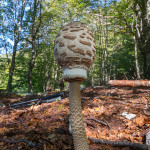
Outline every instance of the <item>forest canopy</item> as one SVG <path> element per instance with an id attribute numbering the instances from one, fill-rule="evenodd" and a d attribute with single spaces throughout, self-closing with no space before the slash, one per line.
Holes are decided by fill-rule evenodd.
<path id="1" fill-rule="evenodd" d="M 150 79 L 150 4 L 150 0 L 136 0 L 134 1 L 128 0 L 51 0 L 2 0 L 0 3 L 0 21 L 1 25 L 0 30 L 0 89 L 3 89 L 9 92 L 16 91 L 20 93 L 34 93 L 45 92 L 52 89 L 58 89 L 62 80 L 62 70 L 57 63 L 54 56 L 54 41 L 58 32 L 63 26 L 72 21 L 80 21 L 86 23 L 93 33 L 96 45 L 96 57 L 94 63 L 88 72 L 88 79 L 82 83 L 83 86 L 108 84 L 106 83 L 111 79 L 125 79 L 129 80 L 142 79 Z"/>

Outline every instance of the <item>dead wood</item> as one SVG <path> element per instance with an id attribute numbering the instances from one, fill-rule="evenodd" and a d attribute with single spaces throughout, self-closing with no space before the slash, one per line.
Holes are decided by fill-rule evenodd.
<path id="1" fill-rule="evenodd" d="M 21 143 L 22 142 L 28 144 L 28 146 L 33 147 L 37 146 L 36 145 L 30 141 L 26 140 L 22 139 L 24 140 L 12 141 L 11 141 L 4 139 L 0 139 L 0 143 L 1 142 L 12 144 Z"/>
<path id="2" fill-rule="evenodd" d="M 87 125 L 92 127 L 95 128 L 95 125 L 85 120 L 84 121 Z"/>
<path id="3" fill-rule="evenodd" d="M 150 87 L 150 81 L 148 80 L 110 80 L 108 83 L 109 86 L 122 87 Z"/>
<path id="4" fill-rule="evenodd" d="M 86 119 L 90 120 L 94 120 L 96 122 L 100 123 L 100 124 L 108 126 L 110 129 L 111 127 L 108 123 L 107 121 L 107 123 L 100 120 L 96 119 L 92 117 L 91 117 Z"/>
<path id="5" fill-rule="evenodd" d="M 148 148 L 146 144 L 142 144 L 130 142 L 118 142 L 117 140 L 117 142 L 106 140 L 97 139 L 90 137 L 88 138 L 92 143 L 101 144 L 114 146 L 125 147 L 135 148 L 139 150 L 148 150 Z"/>

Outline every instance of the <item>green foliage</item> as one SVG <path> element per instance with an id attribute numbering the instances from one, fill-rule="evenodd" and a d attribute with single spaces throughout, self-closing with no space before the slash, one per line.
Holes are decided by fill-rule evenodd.
<path id="1" fill-rule="evenodd" d="M 9 71 L 7 63 L 7 57 L 6 59 L 5 55 L 0 55 L 0 69 L 1 67 L 0 76 L 0 89 L 6 89 L 7 84 L 8 76 Z"/>
<path id="2" fill-rule="evenodd" d="M 39 0 L 36 12 L 36 18 L 34 24 L 32 21 L 34 12 L 32 7 L 33 3 L 27 0 L 27 6 L 25 10 L 25 14 L 23 20 L 22 30 L 18 47 L 18 51 L 16 57 L 16 65 L 13 80 L 13 91 L 17 91 L 22 93 L 26 93 L 28 88 L 28 82 L 27 77 L 29 64 L 32 54 L 32 32 L 34 32 L 38 29 L 35 40 L 35 63 L 32 74 L 33 90 L 37 93 L 52 89 L 59 89 L 59 82 L 61 79 L 62 73 L 62 69 L 58 66 L 53 53 L 55 36 L 61 28 L 61 27 L 71 21 L 78 20 L 87 23 L 94 35 L 96 46 L 97 54 L 93 65 L 88 72 L 88 79 L 83 84 L 83 86 L 106 84 L 109 79 L 122 79 L 124 75 L 128 79 L 136 79 L 136 72 L 134 50 L 134 42 L 133 37 L 137 32 L 135 25 L 135 18 L 136 14 L 135 9 L 135 2 L 128 0 L 122 0 L 118 2 L 117 0 L 102 1 L 94 0 L 54 0 L 45 0 L 41 3 Z M 8 52 L 10 58 L 12 46 L 7 38 L 13 40 L 13 25 L 11 13 L 15 14 L 13 1 L 8 1 L 7 4 L 3 3 L 3 7 L 0 7 L 0 19 L 1 25 L 0 32 L 1 30 L 0 48 Z M 9 68 L 8 59 L 4 54 L 0 56 L 0 88 L 6 88 L 8 79 Z M 138 57 L 140 58 L 142 54 L 138 53 Z M 40 24 L 40 28 L 38 28 Z"/>
<path id="3" fill-rule="evenodd" d="M 121 45 L 118 48 L 113 54 L 113 56 L 112 56 L 114 60 L 113 61 L 116 65 L 117 72 L 116 77 L 118 79 L 122 79 L 126 77 L 126 79 L 131 79 L 135 78 L 136 71 L 135 69 L 135 65 L 134 48 L 134 43 L 132 39 L 131 40 L 129 36 L 128 35 L 128 39 L 127 37 L 123 37 L 121 38 L 125 38 Z"/>

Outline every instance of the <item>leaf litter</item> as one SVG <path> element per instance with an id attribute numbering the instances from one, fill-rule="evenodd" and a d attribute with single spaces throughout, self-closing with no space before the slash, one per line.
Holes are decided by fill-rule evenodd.
<path id="1" fill-rule="evenodd" d="M 146 140 L 146 133 L 148 132 L 150 125 L 150 114 L 145 114 L 145 107 L 150 105 L 150 89 L 140 88 L 132 88 L 128 87 L 116 88 L 105 88 L 101 86 L 96 87 L 90 87 L 82 89 L 82 98 L 83 118 L 88 139 L 93 138 L 103 140 L 107 140 L 115 142 L 130 142 L 142 144 L 145 144 Z M 69 103 L 68 94 L 66 91 L 67 96 L 63 97 L 62 101 L 57 101 L 50 103 L 44 103 L 40 105 L 34 105 L 30 107 L 26 107 L 15 109 L 8 109 L 3 105 L 8 105 L 15 102 L 19 102 L 24 101 L 30 99 L 20 96 L 16 95 L 8 96 L 0 96 L 1 101 L 0 102 L 0 149 L 3 150 L 73 150 L 73 143 L 71 134 L 69 132 Z M 102 144 L 94 143 L 89 140 L 90 148 L 92 150 L 126 150 L 135 149 L 127 146 L 113 146 Z M 135 115 L 135 117 L 131 119 L 127 119 L 125 116 L 121 115 L 124 112 Z M 37 98 L 38 96 L 33 97 Z"/>

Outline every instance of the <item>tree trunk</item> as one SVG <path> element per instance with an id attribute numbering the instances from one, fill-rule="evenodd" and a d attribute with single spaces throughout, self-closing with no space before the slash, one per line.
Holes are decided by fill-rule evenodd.
<path id="1" fill-rule="evenodd" d="M 147 73 L 147 58 L 146 53 L 143 53 L 143 74 L 145 79 L 146 79 L 148 74 Z"/>
<path id="2" fill-rule="evenodd" d="M 134 35 L 135 48 L 134 55 L 135 53 L 135 60 L 136 72 L 138 81 L 140 79 L 141 79 L 140 73 L 141 75 L 140 70 L 138 60 L 138 56 L 137 43 L 135 36 Z"/>
<path id="3" fill-rule="evenodd" d="M 147 15 L 148 25 L 150 25 L 150 0 L 148 0 L 147 3 Z"/>
<path id="4" fill-rule="evenodd" d="M 32 84 L 32 73 L 35 63 L 35 57 L 36 59 L 35 52 L 35 48 L 34 41 L 32 41 L 32 54 L 29 65 L 28 74 L 28 93 L 33 93 Z"/>
<path id="5" fill-rule="evenodd" d="M 12 92 L 12 80 L 15 67 L 15 60 L 16 56 L 17 46 L 18 42 L 15 42 L 15 45 L 13 47 L 13 54 L 10 68 L 9 69 L 9 77 L 7 86 L 7 90 L 8 92 Z"/>
<path id="6" fill-rule="evenodd" d="M 136 33 L 137 43 L 138 49 L 139 49 L 141 54 L 143 57 L 143 74 L 144 78 L 148 78 L 149 77 L 149 73 L 148 62 L 149 64 L 147 57 L 148 53 L 149 55 L 150 41 L 150 13 L 149 8 L 150 10 L 150 0 L 146 0 L 148 1 L 134 1 L 134 4 L 136 16 L 139 23 L 135 23 L 137 24 L 136 27 Z"/>
<path id="7" fill-rule="evenodd" d="M 13 54 L 10 68 L 9 69 L 9 77 L 7 85 L 7 90 L 8 92 L 12 92 L 12 83 L 13 75 L 15 68 L 15 62 L 16 56 L 17 46 L 19 42 L 21 30 L 22 28 L 22 24 L 23 20 L 24 12 L 26 5 L 26 0 L 22 1 L 22 6 L 20 1 L 21 8 L 19 5 L 19 9 L 17 13 L 16 10 L 15 11 L 15 16 L 13 16 L 15 26 L 14 27 L 14 34 L 13 32 L 14 39 Z M 6 49 L 7 51 L 7 47 L 5 47 Z M 17 17 L 16 14 L 18 15 Z"/>
<path id="8" fill-rule="evenodd" d="M 34 7 L 33 9 L 32 24 L 32 32 L 31 30 L 32 34 L 31 32 L 32 36 L 32 41 L 30 41 L 32 44 L 32 54 L 29 65 L 28 74 L 28 93 L 33 93 L 32 84 L 32 72 L 35 64 L 35 60 L 37 56 L 36 51 L 36 43 L 35 45 L 37 34 L 39 31 L 39 29 L 41 25 L 41 3 L 40 6 L 40 13 L 39 22 L 37 26 L 36 23 L 37 9 L 39 5 L 40 4 L 36 1 L 38 0 L 34 0 L 34 5 L 33 3 Z M 32 8 L 33 7 L 29 8 L 32 9 Z"/>

